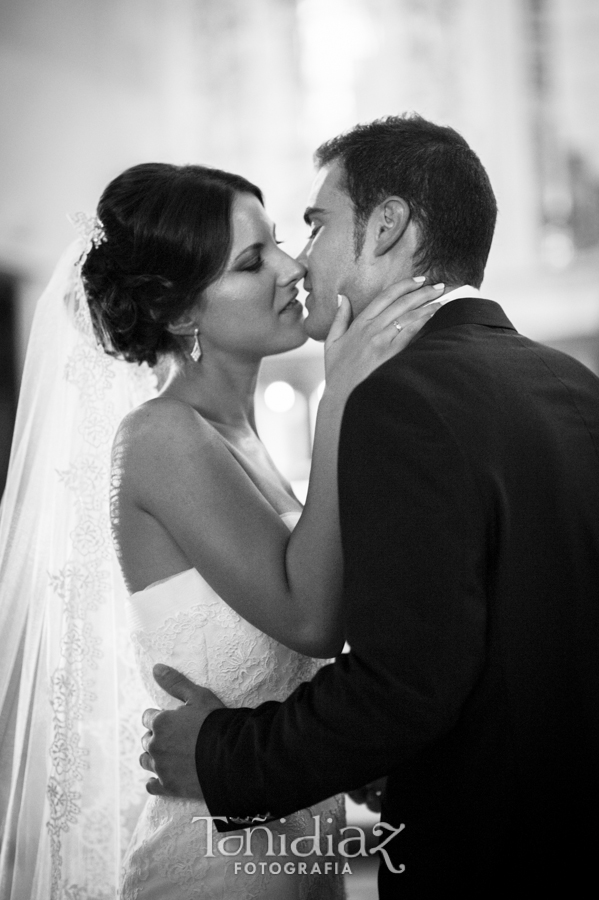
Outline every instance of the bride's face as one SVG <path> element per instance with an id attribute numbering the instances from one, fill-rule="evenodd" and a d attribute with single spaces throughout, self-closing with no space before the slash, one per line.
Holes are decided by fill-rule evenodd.
<path id="1" fill-rule="evenodd" d="M 205 290 L 199 301 L 196 316 L 203 351 L 208 353 L 210 347 L 252 357 L 260 357 L 299 347 L 307 338 L 303 325 L 303 308 L 297 299 L 297 284 L 305 276 L 305 267 L 282 251 L 276 241 L 274 227 L 257 198 L 250 194 L 238 194 L 235 200 L 232 213 L 232 245 L 223 274 Z"/>

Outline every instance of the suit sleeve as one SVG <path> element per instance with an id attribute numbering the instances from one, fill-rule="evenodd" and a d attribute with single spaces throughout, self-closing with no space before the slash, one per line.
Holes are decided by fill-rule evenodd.
<path id="1" fill-rule="evenodd" d="M 199 734 L 196 753 L 199 778 L 211 815 L 246 817 L 260 813 L 275 819 L 344 791 L 354 789 L 401 766 L 401 762 L 433 744 L 451 728 L 476 681 L 483 663 L 486 625 L 484 580 L 485 528 L 483 510 L 467 461 L 444 418 L 415 386 L 386 381 L 382 368 L 354 391 L 345 410 L 340 442 L 339 473 L 340 510 L 345 564 L 344 595 L 346 634 L 352 651 L 323 668 L 311 682 L 302 684 L 284 703 L 268 702 L 254 710 L 217 710 L 207 718 Z"/>

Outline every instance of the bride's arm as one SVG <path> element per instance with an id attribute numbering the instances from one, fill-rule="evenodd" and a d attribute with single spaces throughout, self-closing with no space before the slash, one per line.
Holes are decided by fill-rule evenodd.
<path id="1" fill-rule="evenodd" d="M 308 655 L 327 657 L 340 651 L 343 643 L 339 600 L 342 568 L 337 497 L 337 446 L 343 409 L 350 392 L 366 375 L 406 344 L 437 307 L 407 312 L 416 297 L 392 301 L 390 291 L 368 307 L 346 332 L 342 310 L 327 342 L 327 383 L 317 420 L 311 476 L 306 506 L 292 535 L 220 439 L 191 407 L 165 400 L 135 411 L 123 424 L 119 438 L 120 448 L 121 484 L 129 502 L 154 517 L 167 530 L 191 565 L 198 569 L 211 586 L 241 616 L 283 644 Z M 421 305 L 440 293 L 429 288 L 417 291 Z M 407 282 L 395 288 L 395 297 L 408 291 Z M 399 334 L 392 324 L 395 318 L 404 323 L 404 330 Z"/>

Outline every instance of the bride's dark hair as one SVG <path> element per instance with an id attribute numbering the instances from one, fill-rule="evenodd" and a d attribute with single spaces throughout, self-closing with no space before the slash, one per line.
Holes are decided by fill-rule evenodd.
<path id="1" fill-rule="evenodd" d="M 146 163 L 127 169 L 105 188 L 96 211 L 104 227 L 106 241 L 92 248 L 83 266 L 82 274 L 94 329 L 106 352 L 132 362 L 155 364 L 160 355 L 178 350 L 179 344 L 168 328 L 196 303 L 202 291 L 222 273 L 231 246 L 231 211 L 236 193 L 252 193 L 263 204 L 262 191 L 241 176 L 197 165 L 178 166 L 160 163 Z"/>

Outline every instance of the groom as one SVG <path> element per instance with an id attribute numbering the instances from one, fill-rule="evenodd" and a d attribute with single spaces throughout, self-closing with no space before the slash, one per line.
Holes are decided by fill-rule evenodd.
<path id="1" fill-rule="evenodd" d="M 495 224 L 496 202 L 486 174 L 476 155 L 456 132 L 415 117 L 398 117 L 359 126 L 317 150 L 319 171 L 306 215 L 313 232 L 302 257 L 308 268 L 307 330 L 322 340 L 335 314 L 337 293 L 346 293 L 356 314 L 389 283 L 422 272 L 430 282 L 446 282 L 446 301 L 406 350 L 374 371 L 351 395 L 344 415 L 339 452 L 339 497 L 345 568 L 345 630 L 350 649 L 282 703 L 267 702 L 257 709 L 225 709 L 213 695 L 170 670 L 156 672 L 158 683 L 187 703 L 176 711 L 144 714 L 144 764 L 158 775 L 148 785 L 149 792 L 204 798 L 221 831 L 284 815 L 387 774 L 382 810 L 386 854 L 381 855 L 379 886 L 381 898 L 435 898 L 456 890 L 461 897 L 543 896 L 545 891 L 576 897 L 594 876 L 599 799 L 599 380 L 577 361 L 520 336 L 499 306 L 478 293 Z"/>

